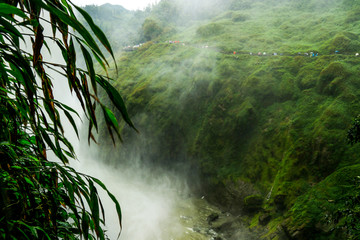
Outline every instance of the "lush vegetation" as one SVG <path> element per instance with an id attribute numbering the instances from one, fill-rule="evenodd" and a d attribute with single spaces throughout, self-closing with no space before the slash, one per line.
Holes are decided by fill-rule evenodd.
<path id="1" fill-rule="evenodd" d="M 93 19 L 106 35 L 112 45 L 114 50 L 117 51 L 128 45 L 134 46 L 142 41 L 142 26 L 144 21 L 149 15 L 149 8 L 144 11 L 131 11 L 127 10 L 121 6 L 112 5 L 108 4 L 105 4 L 100 6 L 90 5 L 84 7 L 83 9 L 90 14 Z M 81 17 L 80 20 L 84 20 Z"/>
<path id="2" fill-rule="evenodd" d="M 74 117 L 79 114 L 54 98 L 53 84 L 55 80 L 50 74 L 56 72 L 63 76 L 62 82 L 67 82 L 70 90 L 75 93 L 89 121 L 89 141 L 93 136 L 93 129 L 99 128 L 94 108 L 99 105 L 104 112 L 104 118 L 112 136 L 112 129 L 120 136 L 118 123 L 112 112 L 97 97 L 98 87 L 106 92 L 116 109 L 122 113 L 125 121 L 132 125 L 121 97 L 111 85 L 108 78 L 95 73 L 92 55 L 104 69 L 107 70 L 107 60 L 94 39 L 98 40 L 111 56 L 113 55 L 109 42 L 103 33 L 93 22 L 86 12 L 67 1 L 36 0 L 32 1 L 15 1 L 0 1 L 0 120 L 0 239 L 105 239 L 106 235 L 103 229 L 104 219 L 104 211 L 96 186 L 105 190 L 114 202 L 121 227 L 121 212 L 119 204 L 115 198 L 99 180 L 77 172 L 68 166 L 69 160 L 76 157 L 73 147 L 64 135 L 63 118 L 67 118 L 77 133 Z M 53 52 L 57 47 L 62 54 L 63 62 L 53 62 L 46 55 L 46 51 Z M 78 12 L 86 21 L 93 34 L 94 38 L 76 18 L 74 11 Z M 86 64 L 86 70 L 80 69 L 75 58 L 82 55 Z M 48 152 L 52 153 L 59 159 L 49 159 Z M 75 43 L 82 53 L 76 54 Z M 52 33 L 48 37 L 45 32 L 48 28 Z"/>
<path id="3" fill-rule="evenodd" d="M 123 134 L 130 141 L 117 150 L 103 154 L 127 154 L 135 149 L 144 162 L 174 168 L 180 171 L 200 172 L 207 196 L 213 194 L 213 199 L 228 209 L 245 213 L 253 228 L 265 226 L 268 232 L 264 237 L 272 239 L 282 235 L 297 239 L 307 239 L 311 236 L 317 239 L 357 239 L 360 225 L 359 218 L 359 146 L 348 144 L 347 132 L 360 110 L 359 59 L 355 54 L 360 51 L 359 1 L 292 0 L 274 1 L 255 1 L 245 0 L 229 1 L 185 1 L 166 0 L 153 7 L 149 15 L 157 33 L 149 37 L 152 41 L 145 44 L 136 51 L 124 54 L 117 60 L 119 74 L 115 86 L 124 93 L 131 114 L 142 135 L 134 136 L 125 126 L 121 126 Z M 357 122 L 348 135 L 356 142 Z M 132 143 L 132 138 L 141 143 L 141 148 Z M 169 44 L 168 40 L 179 40 L 180 43 Z M 311 57 L 310 52 L 318 53 L 318 57 Z M 267 222 L 258 221 L 268 215 Z"/>

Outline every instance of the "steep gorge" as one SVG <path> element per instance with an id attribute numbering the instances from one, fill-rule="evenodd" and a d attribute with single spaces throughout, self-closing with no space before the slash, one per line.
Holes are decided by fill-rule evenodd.
<path id="1" fill-rule="evenodd" d="M 120 147 L 112 149 L 112 143 L 104 140 L 100 131 L 102 154 L 107 159 L 124 159 L 135 153 L 142 164 L 154 169 L 160 168 L 179 173 L 189 178 L 189 186 L 200 196 L 204 195 L 227 211 L 241 214 L 241 219 L 249 224 L 250 229 L 266 229 L 265 239 L 308 239 L 310 235 L 316 239 L 356 238 L 358 231 L 350 225 L 360 226 L 358 220 L 350 219 L 347 211 L 352 211 L 354 216 L 359 216 L 359 181 L 360 169 L 358 158 L 360 147 L 348 145 L 346 136 L 354 118 L 360 111 L 359 57 L 354 56 L 360 50 L 359 31 L 359 19 L 355 16 L 360 6 L 359 1 L 275 1 L 229 1 L 232 10 L 224 9 L 215 16 L 177 25 L 182 16 L 167 23 L 161 22 L 162 16 L 158 16 L 158 22 L 164 29 L 163 33 L 131 52 L 123 52 L 117 62 L 118 66 L 115 85 L 125 98 L 129 112 L 140 134 L 135 133 L 123 125 L 122 133 L 125 140 Z M 156 8 L 173 6 L 176 11 L 180 4 L 175 1 L 163 1 L 155 7 L 152 14 L 167 13 Z M 169 39 L 180 41 L 175 43 L 169 43 Z"/>

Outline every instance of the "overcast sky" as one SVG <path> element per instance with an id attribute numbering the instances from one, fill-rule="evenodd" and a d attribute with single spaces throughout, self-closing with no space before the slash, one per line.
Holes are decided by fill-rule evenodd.
<path id="1" fill-rule="evenodd" d="M 147 7 L 150 3 L 154 3 L 160 1 L 158 0 L 72 0 L 73 3 L 79 5 L 79 6 L 90 5 L 94 4 L 97 5 L 101 5 L 107 3 L 109 3 L 115 5 L 120 5 L 124 7 L 129 10 L 138 10 L 138 9 L 142 10 Z"/>

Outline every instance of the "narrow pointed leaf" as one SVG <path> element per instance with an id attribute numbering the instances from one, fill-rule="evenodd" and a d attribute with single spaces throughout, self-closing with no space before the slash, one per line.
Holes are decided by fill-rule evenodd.
<path id="1" fill-rule="evenodd" d="M 82 15 L 89 25 L 91 29 L 100 41 L 108 51 L 111 55 L 113 59 L 115 59 L 113 53 L 111 46 L 105 35 L 99 27 L 95 24 L 90 16 L 86 11 L 81 8 L 77 6 L 74 7 L 82 14 Z"/>
<path id="2" fill-rule="evenodd" d="M 4 3 L 0 3 L 0 15 L 7 14 L 14 14 L 19 16 L 23 18 L 27 18 L 27 17 L 24 12 L 19 9 L 18 8 L 8 4 Z"/>
<path id="3" fill-rule="evenodd" d="M 93 89 L 95 93 L 96 95 L 97 93 L 97 88 L 95 72 L 94 68 L 93 61 L 90 54 L 89 53 L 83 45 L 81 45 L 81 49 L 86 63 L 89 74 L 91 81 Z"/>
<path id="4" fill-rule="evenodd" d="M 131 127 L 137 131 L 128 114 L 127 111 L 125 104 L 122 98 L 118 92 L 110 83 L 100 76 L 98 76 L 97 79 L 97 81 L 107 93 L 110 99 L 114 105 L 120 112 L 126 123 L 131 126 Z"/>

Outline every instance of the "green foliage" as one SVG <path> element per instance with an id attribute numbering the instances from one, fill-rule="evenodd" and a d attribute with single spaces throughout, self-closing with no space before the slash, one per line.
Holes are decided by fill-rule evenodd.
<path id="1" fill-rule="evenodd" d="M 339 62 L 333 62 L 328 66 L 320 72 L 320 77 L 318 83 L 318 88 L 320 92 L 327 93 L 333 95 L 340 92 L 341 90 L 341 85 L 346 79 L 348 74 L 344 66 Z"/>
<path id="2" fill-rule="evenodd" d="M 94 238 L 93 233 L 97 233 L 98 238 L 104 239 L 105 234 L 101 228 L 104 223 L 102 219 L 105 213 L 100 209 L 101 203 L 97 190 L 94 186 L 94 183 L 98 183 L 113 199 L 119 208 L 118 203 L 112 195 L 100 181 L 94 178 L 78 173 L 74 169 L 52 162 L 38 160 L 30 150 L 32 146 L 28 143 L 21 146 L 16 146 L 5 143 L 1 144 L 1 156 L 0 183 L 1 189 L 0 232 L 2 238 L 23 239 L 77 239 L 80 235 L 87 239 Z M 25 139 L 21 139 L 23 143 L 27 143 Z"/>
<path id="3" fill-rule="evenodd" d="M 171 23 L 175 21 L 178 18 L 179 14 L 179 9 L 175 1 L 171 0 L 162 0 L 154 7 L 153 11 L 153 15 L 154 15 L 163 23 Z"/>
<path id="4" fill-rule="evenodd" d="M 360 205 L 359 198 L 360 194 L 359 183 L 359 164 L 353 166 L 340 169 L 332 174 L 321 182 L 307 193 L 299 197 L 290 211 L 291 220 L 287 226 L 288 230 L 292 233 L 301 229 L 306 229 L 303 238 L 310 237 L 320 239 L 321 234 L 329 237 L 327 239 L 358 239 L 360 233 L 359 228 L 360 224 L 359 219 L 359 209 Z"/>
<path id="5" fill-rule="evenodd" d="M 247 15 L 240 13 L 235 13 L 233 14 L 232 15 L 232 21 L 237 22 L 242 22 L 248 20 L 250 17 Z"/>
<path id="6" fill-rule="evenodd" d="M 360 9 L 359 7 L 355 7 L 355 9 L 352 9 L 349 13 L 345 21 L 346 23 L 350 23 L 350 24 L 358 22 L 360 19 Z"/>
<path id="7" fill-rule="evenodd" d="M 360 3 L 359 0 L 343 0 L 342 2 L 343 6 L 347 9 L 353 9 L 354 7 L 358 7 Z"/>
<path id="8" fill-rule="evenodd" d="M 150 41 L 156 39 L 163 31 L 162 26 L 161 28 L 159 24 L 156 20 L 148 18 L 146 18 L 142 26 L 143 34 L 146 41 Z"/>
<path id="9" fill-rule="evenodd" d="M 324 50 L 324 51 L 333 52 L 338 51 L 341 53 L 350 53 L 357 52 L 360 47 L 360 43 L 358 40 L 358 36 L 355 34 L 348 32 L 344 32 L 346 33 L 340 33 L 336 35 L 333 39 L 329 40 Z"/>
<path id="10" fill-rule="evenodd" d="M 214 23 L 210 23 L 210 24 L 203 26 L 202 26 L 197 29 L 197 33 L 199 36 L 204 38 L 218 35 L 222 34 L 224 31 L 223 27 L 221 25 Z"/>
<path id="11" fill-rule="evenodd" d="M 98 122 L 95 113 L 95 108 L 98 103 L 105 109 L 104 113 L 110 133 L 112 127 L 119 134 L 118 122 L 113 113 L 98 99 L 98 84 L 107 94 L 116 108 L 122 115 L 125 122 L 133 126 L 121 97 L 105 77 L 95 73 L 92 55 L 106 72 L 108 63 L 94 37 L 100 42 L 110 56 L 114 56 L 110 45 L 104 33 L 94 23 L 86 12 L 67 1 L 35 0 L 37 1 L 1 1 L 0 6 L 0 107 L 0 161 L 0 237 L 6 239 L 105 239 L 106 235 L 103 230 L 104 212 L 96 185 L 105 190 L 115 204 L 121 227 L 121 212 L 119 204 L 115 198 L 98 179 L 79 173 L 67 166 L 69 159 L 75 159 L 75 153 L 71 144 L 65 137 L 60 111 L 64 113 L 78 135 L 78 131 L 73 117 L 79 114 L 54 98 L 52 79 L 49 73 L 49 68 L 67 78 L 69 87 L 76 95 L 90 123 L 88 139 L 93 138 L 92 128 L 98 128 Z M 57 47 L 61 52 L 65 65 L 49 62 L 43 54 L 45 46 L 49 52 Z M 79 47 L 86 63 L 86 70 L 77 68 L 75 42 Z M 73 8 L 79 11 L 92 31 L 93 35 L 77 20 Z M 47 158 L 47 153 L 50 149 L 62 163 L 51 162 Z M 52 36 L 43 35 L 46 27 L 52 28 Z M 22 47 L 31 40 L 32 46 L 31 50 Z M 41 16 L 44 12 L 49 14 L 50 20 L 45 19 Z M 74 29 L 75 33 L 69 32 L 69 27 Z"/>

